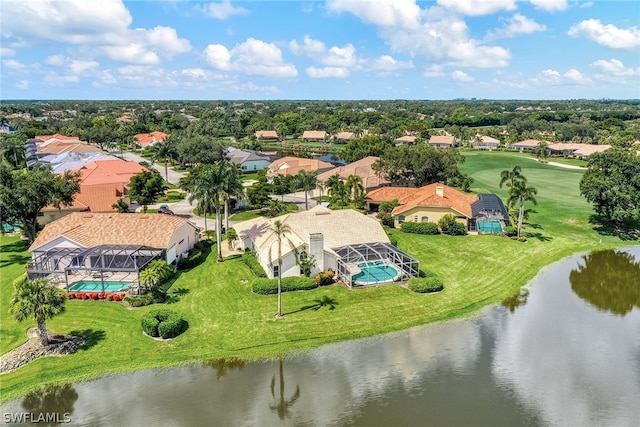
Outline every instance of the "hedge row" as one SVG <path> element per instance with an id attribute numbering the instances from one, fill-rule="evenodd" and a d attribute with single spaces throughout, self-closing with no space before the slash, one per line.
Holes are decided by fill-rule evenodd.
<path id="1" fill-rule="evenodd" d="M 315 279 L 306 277 L 284 277 L 282 280 L 282 292 L 301 290 L 309 290 L 319 287 Z M 252 291 L 257 294 L 266 295 L 277 293 L 278 279 L 257 278 L 252 281 Z"/>
<path id="2" fill-rule="evenodd" d="M 189 252 L 188 257 L 181 259 L 178 263 L 178 269 L 190 269 L 202 263 L 207 257 L 210 252 L 211 248 L 213 244 L 211 240 L 201 240 L 195 244 L 193 248 Z"/>
<path id="3" fill-rule="evenodd" d="M 417 278 L 413 278 L 409 279 L 408 284 L 409 289 L 415 292 L 420 293 L 425 293 L 438 292 L 443 290 L 444 286 L 442 281 L 439 278 L 431 276 L 433 277 Z"/>
<path id="4" fill-rule="evenodd" d="M 420 234 L 427 235 L 436 235 L 440 233 L 437 223 L 423 222 L 405 222 L 401 224 L 401 230 L 406 233 Z"/>
<path id="5" fill-rule="evenodd" d="M 166 309 L 160 309 L 151 311 L 143 316 L 141 320 L 141 325 L 144 332 L 148 335 L 154 337 L 160 336 L 164 339 L 173 338 L 181 334 L 184 330 L 185 322 L 179 314 L 174 311 Z"/>
<path id="6" fill-rule="evenodd" d="M 139 307 L 154 304 L 154 298 L 152 294 L 148 292 L 148 294 L 137 296 L 126 296 L 123 298 L 123 302 L 131 307 Z"/>
<path id="7" fill-rule="evenodd" d="M 242 256 L 242 260 L 245 265 L 253 272 L 256 277 L 261 278 L 266 278 L 267 276 L 263 268 L 259 263 L 255 257 L 249 252 L 245 252 Z"/>

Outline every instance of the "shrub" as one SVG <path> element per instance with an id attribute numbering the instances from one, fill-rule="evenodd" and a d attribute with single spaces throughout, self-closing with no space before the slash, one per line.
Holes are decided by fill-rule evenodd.
<path id="1" fill-rule="evenodd" d="M 456 217 L 452 214 L 447 214 L 440 219 L 438 223 L 443 233 L 453 235 L 466 235 L 466 227 L 461 223 L 457 222 Z"/>
<path id="2" fill-rule="evenodd" d="M 107 296 L 107 300 L 109 301 L 113 301 L 114 299 L 114 295 L 112 294 L 108 294 Z"/>
<path id="3" fill-rule="evenodd" d="M 139 283 L 154 289 L 170 280 L 176 272 L 176 268 L 174 266 L 167 264 L 165 260 L 158 259 L 150 262 L 146 268 L 139 273 Z"/>
<path id="4" fill-rule="evenodd" d="M 99 294 L 97 293 L 92 293 L 91 295 L 91 299 L 96 300 L 100 299 L 99 298 Z"/>
<path id="5" fill-rule="evenodd" d="M 69 295 L 69 299 L 76 299 L 76 293 L 72 292 L 70 292 Z"/>
<path id="6" fill-rule="evenodd" d="M 378 218 L 382 224 L 383 225 L 392 228 L 394 227 L 394 219 L 392 215 L 390 213 L 381 211 L 376 215 L 377 220 Z"/>
<path id="7" fill-rule="evenodd" d="M 153 310 L 143 316 L 141 320 L 141 326 L 144 332 L 148 335 L 154 337 L 160 336 L 164 339 L 173 338 L 181 334 L 185 328 L 185 322 L 179 314 L 174 311 L 166 309 L 159 309 L 157 310 Z"/>
<path id="8" fill-rule="evenodd" d="M 106 298 L 106 294 L 104 293 L 99 293 L 98 296 L 99 299 L 104 299 Z"/>
<path id="9" fill-rule="evenodd" d="M 118 294 L 114 294 L 112 298 L 114 302 L 115 301 L 120 301 L 122 299 L 120 295 Z"/>
<path id="10" fill-rule="evenodd" d="M 467 234 L 467 230 L 465 225 L 461 223 L 457 222 L 456 223 L 451 225 L 449 229 L 448 234 L 453 235 L 451 236 L 459 235 L 459 236 Z"/>
<path id="11" fill-rule="evenodd" d="M 242 256 L 242 260 L 245 265 L 251 270 L 256 277 L 261 278 L 266 278 L 267 276 L 263 268 L 259 263 L 252 253 L 247 250 Z"/>
<path id="12" fill-rule="evenodd" d="M 420 278 L 435 277 L 436 275 L 435 273 L 429 270 L 425 270 L 421 269 L 419 271 L 419 276 Z"/>
<path id="13" fill-rule="evenodd" d="M 186 269 L 190 269 L 195 267 L 203 262 L 206 257 L 205 253 L 199 250 L 197 252 L 194 247 L 189 253 L 188 257 L 180 259 L 178 263 L 178 268 L 182 270 Z"/>
<path id="14" fill-rule="evenodd" d="M 334 283 L 334 280 L 335 272 L 331 270 L 325 270 L 327 271 L 323 271 L 316 275 L 315 280 L 317 285 L 320 286 L 325 286 L 330 285 Z"/>
<path id="15" fill-rule="evenodd" d="M 504 233 L 505 235 L 510 237 L 518 235 L 517 234 L 517 230 L 515 227 L 511 226 L 507 226 L 506 228 L 505 226 Z"/>
<path id="16" fill-rule="evenodd" d="M 426 277 L 424 278 L 413 278 L 409 279 L 408 284 L 409 289 L 415 292 L 420 293 L 425 293 L 438 292 L 444 289 L 443 282 L 439 278 L 435 277 Z"/>
<path id="17" fill-rule="evenodd" d="M 131 307 L 139 307 L 149 305 L 153 303 L 153 295 L 149 294 L 138 296 L 126 296 L 121 300 L 125 303 Z"/>
<path id="18" fill-rule="evenodd" d="M 282 279 L 282 292 L 313 289 L 319 287 L 315 279 L 306 277 L 286 277 Z M 257 278 L 252 281 L 252 291 L 257 294 L 266 295 L 275 294 L 277 293 L 278 279 Z"/>
<path id="19" fill-rule="evenodd" d="M 405 222 L 401 224 L 401 231 L 408 233 L 428 235 L 435 235 L 439 234 L 438 226 L 436 223 L 426 222 L 422 223 L 414 222 Z"/>

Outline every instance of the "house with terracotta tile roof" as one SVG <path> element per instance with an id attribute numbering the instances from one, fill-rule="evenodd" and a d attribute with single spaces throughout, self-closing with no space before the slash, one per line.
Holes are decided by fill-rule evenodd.
<path id="1" fill-rule="evenodd" d="M 577 143 L 558 143 L 549 145 L 550 154 L 561 154 L 565 156 L 572 156 L 584 159 L 585 158 L 594 153 L 606 151 L 613 146 L 609 145 L 601 145 Z"/>
<path id="2" fill-rule="evenodd" d="M 436 223 L 444 216 L 448 214 L 454 215 L 460 223 L 464 224 L 469 231 L 476 231 L 478 222 L 489 221 L 499 222 L 501 226 L 509 225 L 508 213 L 502 202 L 496 195 L 490 194 L 473 195 L 464 193 L 454 188 L 441 183 L 435 183 L 418 188 L 404 187 L 383 187 L 369 193 L 364 197 L 368 211 L 377 211 L 381 203 L 398 201 L 398 205 L 393 209 L 392 213 L 396 228 L 405 222 L 432 222 Z"/>
<path id="3" fill-rule="evenodd" d="M 487 150 L 492 150 L 496 149 L 500 147 L 500 141 L 497 139 L 486 135 L 482 135 L 475 139 L 472 143 L 472 147 L 476 149 Z"/>
<path id="4" fill-rule="evenodd" d="M 304 131 L 302 136 L 302 140 L 307 142 L 316 141 L 326 141 L 327 137 L 327 132 L 325 131 L 313 130 L 307 130 L 305 131 Z"/>
<path id="5" fill-rule="evenodd" d="M 268 166 L 266 175 L 268 179 L 272 179 L 274 176 L 279 175 L 283 176 L 296 175 L 301 171 L 305 171 L 311 173 L 317 172 L 320 173 L 334 168 L 334 165 L 330 163 L 318 160 L 305 158 L 300 158 L 291 156 L 287 156 L 276 160 Z"/>
<path id="6" fill-rule="evenodd" d="M 362 184 L 365 190 L 364 192 L 373 190 L 384 185 L 388 185 L 390 182 L 383 178 L 378 176 L 372 166 L 380 158 L 373 156 L 369 156 L 354 162 L 326 171 L 318 175 L 318 181 L 322 183 L 326 182 L 330 177 L 337 174 L 344 180 L 345 180 L 351 175 L 359 176 L 362 180 Z"/>
<path id="7" fill-rule="evenodd" d="M 187 219 L 177 216 L 157 214 L 134 214 L 77 212 L 68 215 L 46 225 L 29 248 L 32 255 L 32 262 L 28 265 L 27 273 L 30 278 L 47 276 L 65 284 L 72 291 L 74 282 L 90 278 L 96 279 L 104 285 L 104 281 L 117 279 L 133 285 L 137 283 L 138 275 L 141 268 L 153 259 L 165 259 L 167 263 L 175 263 L 188 252 L 199 239 L 199 229 Z"/>
<path id="8" fill-rule="evenodd" d="M 345 143 L 354 138 L 355 136 L 354 132 L 339 132 L 333 136 L 333 138 L 336 142 L 340 142 Z"/>
<path id="9" fill-rule="evenodd" d="M 540 144 L 540 140 L 534 139 L 527 139 L 509 145 L 509 149 L 514 150 L 521 152 L 526 151 L 533 152 Z"/>
<path id="10" fill-rule="evenodd" d="M 78 169 L 80 173 L 80 192 L 75 195 L 72 205 L 58 209 L 52 206 L 44 207 L 38 219 L 39 224 L 45 224 L 74 212 L 84 211 L 97 213 L 104 212 L 116 212 L 112 205 L 121 199 L 126 203 L 130 203 L 128 196 L 128 185 L 131 177 L 148 169 L 136 163 L 117 159 L 113 160 L 103 160 L 90 162 Z"/>
<path id="11" fill-rule="evenodd" d="M 410 145 L 415 144 L 416 140 L 416 136 L 410 135 L 405 135 L 403 136 L 395 139 L 394 141 L 396 145 L 408 144 Z"/>
<path id="12" fill-rule="evenodd" d="M 438 148 L 449 148 L 457 146 L 457 141 L 455 137 L 451 135 L 434 135 L 430 137 L 430 138 L 428 143 L 432 146 Z"/>
<path id="13" fill-rule="evenodd" d="M 159 142 L 162 142 L 170 136 L 163 132 L 157 131 L 153 131 L 155 132 L 139 134 L 134 135 L 137 144 L 144 148 Z"/>
<path id="14" fill-rule="evenodd" d="M 232 225 L 238 234 L 237 247 L 242 250 L 251 249 L 255 251 L 256 257 L 269 278 L 278 277 L 299 276 L 301 272 L 296 260 L 296 254 L 304 252 L 313 257 L 315 263 L 311 270 L 312 275 L 331 268 L 350 287 L 374 283 L 364 281 L 359 264 L 370 262 L 388 266 L 388 270 L 394 273 L 382 282 L 402 281 L 418 275 L 419 265 L 416 260 L 391 245 L 388 237 L 378 221 L 351 209 L 331 210 L 319 205 L 307 211 L 288 214 L 276 218 L 283 223 L 288 225 L 291 231 L 286 237 L 292 244 L 282 245 L 282 270 L 278 265 L 278 248 L 275 235 L 272 230 L 274 219 L 260 217 Z"/>
<path id="15" fill-rule="evenodd" d="M 279 140 L 279 136 L 275 130 L 259 130 L 255 132 L 255 136 L 257 140 Z"/>

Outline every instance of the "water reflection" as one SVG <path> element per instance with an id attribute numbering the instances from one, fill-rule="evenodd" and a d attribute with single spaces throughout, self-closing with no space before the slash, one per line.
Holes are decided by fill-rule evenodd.
<path id="1" fill-rule="evenodd" d="M 582 256 L 582 263 L 570 273 L 569 278 L 573 291 L 580 297 L 603 311 L 608 311 L 623 316 L 630 312 L 635 307 L 640 309 L 640 260 L 634 263 L 634 258 L 631 253 L 620 251 L 598 251 Z"/>
<path id="2" fill-rule="evenodd" d="M 202 362 L 202 367 L 208 367 L 212 368 L 216 371 L 217 379 L 220 380 L 220 378 L 226 375 L 229 371 L 237 369 L 242 370 L 245 366 L 245 361 L 235 358 L 229 359 L 218 359 L 206 360 Z"/>
<path id="3" fill-rule="evenodd" d="M 30 413 L 33 420 L 45 420 L 37 423 L 40 425 L 51 426 L 57 425 L 65 420 L 69 420 L 74 411 L 74 405 L 79 396 L 72 384 L 66 384 L 62 385 L 48 385 L 30 393 L 23 398 L 22 407 L 26 412 Z M 51 420 L 54 422 L 47 422 Z"/>
<path id="4" fill-rule="evenodd" d="M 516 308 L 520 307 L 526 304 L 529 294 L 529 289 L 523 288 L 516 294 L 503 300 L 501 304 L 508 309 L 511 313 L 515 312 Z"/>
<path id="5" fill-rule="evenodd" d="M 288 400 L 285 397 L 285 390 L 284 369 L 282 356 L 279 359 L 279 394 L 277 398 L 277 402 L 269 405 L 270 409 L 276 412 L 281 421 L 291 416 L 290 409 L 300 397 L 300 389 L 299 385 L 296 385 L 295 391 Z M 271 381 L 270 389 L 272 397 L 276 398 L 275 392 L 276 380 L 276 376 L 274 375 Z"/>

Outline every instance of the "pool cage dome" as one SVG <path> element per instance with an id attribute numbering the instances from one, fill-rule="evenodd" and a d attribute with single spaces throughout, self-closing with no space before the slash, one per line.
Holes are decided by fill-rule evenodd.
<path id="1" fill-rule="evenodd" d="M 406 282 L 410 277 L 419 277 L 419 261 L 389 243 L 377 242 L 379 243 L 373 243 L 349 245 L 332 249 L 338 255 L 337 266 L 337 273 L 346 285 L 350 288 L 392 282 Z M 360 264 L 373 261 L 384 263 L 384 265 L 392 267 L 396 269 L 398 273 L 391 279 L 376 281 L 367 281 L 366 283 L 358 281 L 357 277 L 361 272 Z"/>

